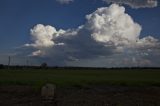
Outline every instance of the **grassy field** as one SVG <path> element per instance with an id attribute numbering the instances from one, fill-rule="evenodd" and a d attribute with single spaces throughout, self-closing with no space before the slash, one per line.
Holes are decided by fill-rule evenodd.
<path id="1" fill-rule="evenodd" d="M 1 69 L 0 72 L 0 83 L 1 85 L 10 84 L 27 85 L 38 86 L 38 87 L 44 84 L 45 83 L 53 83 L 58 85 L 59 86 L 85 86 L 89 84 L 105 84 L 112 85 L 135 86 L 149 86 L 153 85 L 158 86 L 160 85 L 160 70 L 156 69 L 157 70 L 145 69 L 134 69 L 132 70 L 128 69 L 124 69 L 118 70 L 120 69 L 115 69 L 111 70 L 107 69 L 100 70 L 96 69 L 51 69 L 25 69 L 21 70 Z"/>

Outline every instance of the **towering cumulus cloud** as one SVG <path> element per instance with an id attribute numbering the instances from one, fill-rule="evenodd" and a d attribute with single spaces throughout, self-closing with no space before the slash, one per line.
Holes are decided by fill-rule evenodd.
<path id="1" fill-rule="evenodd" d="M 158 3 L 157 0 L 102 0 L 108 3 L 113 3 L 122 4 L 126 4 L 132 7 L 133 8 L 144 8 L 148 7 L 149 8 L 156 7 Z"/>
<path id="2" fill-rule="evenodd" d="M 57 31 L 54 27 L 50 26 L 49 25 L 45 26 L 41 24 L 36 25 L 33 29 L 30 30 L 32 36 L 32 40 L 35 42 L 31 44 L 25 44 L 25 46 L 32 47 L 39 49 L 38 51 L 33 52 L 33 55 L 36 56 L 40 54 L 41 54 L 41 50 L 42 50 L 46 48 L 50 48 L 54 46 L 55 45 L 54 40 L 55 38 L 59 36 L 59 35 L 64 33 L 64 31 L 62 30 Z"/>
<path id="3" fill-rule="evenodd" d="M 92 33 L 91 34 L 91 35 L 96 41 L 106 43 L 112 43 L 116 45 L 128 45 L 132 43 L 135 43 L 139 38 L 139 37 L 141 30 L 141 26 L 133 21 L 133 20 L 129 15 L 125 13 L 125 8 L 123 7 L 121 7 L 115 4 L 114 4 L 107 8 L 100 8 L 93 13 L 89 15 L 87 15 L 87 19 L 88 21 L 87 26 Z"/>
<path id="4" fill-rule="evenodd" d="M 137 23 L 125 12 L 125 8 L 116 4 L 110 5 L 112 6 L 99 8 L 94 12 L 86 16 L 87 22 L 83 25 L 82 25 L 75 29 L 61 30 L 57 30 L 51 26 L 47 26 L 39 24 L 34 27 L 31 31 L 31 34 L 33 43 L 29 44 L 25 44 L 26 47 L 30 47 L 36 49 L 36 51 L 34 51 L 29 55 L 36 56 L 45 56 L 60 62 L 65 62 L 62 64 L 67 64 L 72 65 L 77 62 L 78 65 L 82 64 L 85 66 L 83 63 L 87 62 L 91 67 L 93 64 L 97 64 L 102 62 L 107 64 L 115 63 L 121 65 L 125 63 L 131 65 L 137 61 L 141 64 L 145 65 L 150 63 L 149 55 L 155 53 L 159 52 L 159 41 L 151 36 L 143 37 L 145 38 L 140 39 L 140 34 L 142 27 Z M 143 62 L 145 59 L 146 63 Z M 109 61 L 105 60 L 109 59 Z M 120 59 L 121 61 L 117 60 Z"/>
<path id="5" fill-rule="evenodd" d="M 30 30 L 32 37 L 33 41 L 35 41 L 34 44 L 32 44 L 30 45 L 38 48 L 45 47 L 50 47 L 54 45 L 54 38 L 58 37 L 59 35 L 64 33 L 66 31 L 62 30 L 57 31 L 54 27 L 50 26 L 49 25 L 45 26 L 41 24 L 36 25 L 31 31 Z"/>

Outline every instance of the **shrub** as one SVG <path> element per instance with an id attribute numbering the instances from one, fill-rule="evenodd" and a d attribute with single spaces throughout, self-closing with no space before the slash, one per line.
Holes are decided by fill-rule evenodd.
<path id="1" fill-rule="evenodd" d="M 0 69 L 4 69 L 4 65 L 2 64 L 0 64 Z"/>

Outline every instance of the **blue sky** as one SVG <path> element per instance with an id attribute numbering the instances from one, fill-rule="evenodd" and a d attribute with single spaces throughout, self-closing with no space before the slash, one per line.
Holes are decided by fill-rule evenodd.
<path id="1" fill-rule="evenodd" d="M 15 52 L 15 48 L 19 47 L 25 44 L 30 43 L 32 42 L 30 33 L 30 29 L 34 27 L 37 24 L 49 25 L 54 26 L 57 30 L 62 29 L 66 30 L 67 29 L 77 28 L 78 26 L 86 24 L 86 20 L 85 15 L 90 14 L 96 10 L 101 7 L 107 7 L 111 5 L 101 0 L 76 0 L 73 2 L 69 4 L 62 4 L 58 2 L 55 0 L 0 0 L 0 53 L 2 54 Z M 160 39 L 160 6 L 159 6 L 152 8 L 144 8 L 134 9 L 129 6 L 125 5 L 126 13 L 130 15 L 134 21 L 141 25 L 142 26 L 142 30 L 140 36 L 140 38 L 150 35 L 157 39 Z"/>
<path id="2" fill-rule="evenodd" d="M 1 0 L 0 3 L 0 14 L 1 12 L 0 21 L 0 29 L 1 27 L 0 35 L 1 39 L 0 40 L 1 50 L 8 50 L 23 44 L 23 43 L 28 41 L 29 39 L 30 32 L 29 31 L 34 25 L 38 23 L 49 24 L 56 26 L 58 28 L 65 28 L 76 27 L 81 24 L 84 23 L 84 17 L 88 11 L 93 11 L 92 9 L 84 8 L 84 3 L 80 6 L 78 2 L 77 5 L 72 4 L 68 5 L 62 5 L 57 2 L 54 0 L 13 0 L 15 1 L 7 0 Z M 93 8 L 95 7 L 91 7 L 89 8 Z"/>

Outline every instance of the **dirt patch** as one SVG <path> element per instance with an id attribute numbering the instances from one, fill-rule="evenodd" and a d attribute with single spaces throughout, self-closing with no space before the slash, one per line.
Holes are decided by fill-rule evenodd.
<path id="1" fill-rule="evenodd" d="M 36 90 L 29 86 L 0 86 L 0 106 L 51 106 L 101 106 L 160 106 L 160 87 L 133 87 L 113 86 L 107 86 L 102 85 L 104 86 L 97 86 L 77 87 L 57 87 L 56 94 L 56 100 L 57 104 L 56 104 L 52 102 L 46 102 L 41 98 L 40 91 L 41 90 L 37 91 Z"/>

